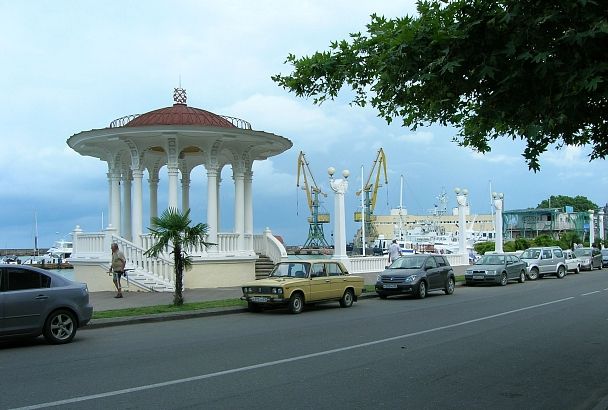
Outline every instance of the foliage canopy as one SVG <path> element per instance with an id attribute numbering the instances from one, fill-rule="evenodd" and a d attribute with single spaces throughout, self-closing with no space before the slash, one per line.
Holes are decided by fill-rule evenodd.
<path id="1" fill-rule="evenodd" d="M 190 211 L 189 209 L 182 213 L 178 210 L 174 208 L 168 208 L 162 213 L 160 217 L 153 217 L 151 221 L 150 233 L 155 240 L 155 244 L 144 253 L 147 255 L 156 257 L 165 252 L 169 249 L 173 256 L 175 276 L 174 306 L 182 306 L 184 302 L 182 291 L 183 285 L 183 271 L 191 266 L 191 262 L 187 252 L 191 246 L 201 247 L 213 245 L 205 241 L 207 234 L 208 228 L 206 224 L 201 223 L 191 226 Z"/>
<path id="2" fill-rule="evenodd" d="M 589 210 L 597 210 L 598 206 L 586 197 L 578 195 L 579 196 L 574 197 L 559 195 L 555 196 L 551 195 L 550 198 L 543 200 L 537 207 L 537 209 L 544 208 L 562 208 L 566 206 L 572 206 L 575 212 L 586 212 Z"/>
<path id="3" fill-rule="evenodd" d="M 286 62 L 294 65 L 292 74 L 272 76 L 273 80 L 298 96 L 312 97 L 315 104 L 335 98 L 346 84 L 354 91 L 353 103 L 360 106 L 371 104 L 387 122 L 400 117 L 403 126 L 412 128 L 431 123 L 456 126 L 459 130 L 454 141 L 483 153 L 490 151 L 490 141 L 504 137 L 527 142 L 523 155 L 532 170 L 540 169 L 539 156 L 552 145 L 592 145 L 591 159 L 604 158 L 608 153 L 608 52 L 608 8 L 602 0 L 432 0 L 417 2 L 418 16 L 389 19 L 373 14 L 367 28 L 367 34 L 353 33 L 349 40 L 333 41 L 328 50 L 299 58 L 290 53 Z"/>

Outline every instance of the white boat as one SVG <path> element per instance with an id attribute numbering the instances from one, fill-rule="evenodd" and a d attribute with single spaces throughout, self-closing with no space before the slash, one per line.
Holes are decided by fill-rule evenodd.
<path id="1" fill-rule="evenodd" d="M 64 260 L 70 257 L 73 251 L 73 245 L 72 241 L 69 241 L 62 239 L 55 242 L 53 246 L 47 251 L 47 255 L 52 258 L 58 259 L 62 259 Z"/>

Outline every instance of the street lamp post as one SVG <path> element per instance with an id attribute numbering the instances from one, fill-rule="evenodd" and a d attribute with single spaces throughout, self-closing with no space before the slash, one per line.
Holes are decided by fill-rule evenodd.
<path id="1" fill-rule="evenodd" d="M 499 193 L 493 192 L 492 195 L 493 201 L 493 205 L 496 211 L 495 228 L 495 251 L 503 253 L 503 221 L 502 214 L 504 203 L 504 193 Z"/>
<path id="2" fill-rule="evenodd" d="M 342 172 L 344 179 L 334 179 L 335 167 L 328 167 L 328 173 L 330 177 L 330 187 L 335 194 L 334 217 L 334 254 L 332 258 L 342 260 L 348 269 L 348 257 L 346 253 L 346 241 L 345 218 L 345 213 L 344 196 L 348 188 L 348 183 L 347 179 L 350 173 L 347 169 Z"/>
<path id="3" fill-rule="evenodd" d="M 456 198 L 458 206 L 458 211 L 459 223 L 458 227 L 459 243 L 459 253 L 468 261 L 468 257 L 466 249 L 466 222 L 465 209 L 467 202 L 468 190 L 466 189 L 455 188 Z"/>
<path id="4" fill-rule="evenodd" d="M 604 231 L 604 212 L 603 210 L 599 210 L 598 215 L 598 222 L 599 236 L 601 243 L 600 247 L 603 248 L 604 236 L 605 236 Z"/>
<path id="5" fill-rule="evenodd" d="M 590 210 L 588 211 L 589 215 L 589 231 L 590 247 L 592 247 L 595 240 L 594 215 L 594 210 Z"/>

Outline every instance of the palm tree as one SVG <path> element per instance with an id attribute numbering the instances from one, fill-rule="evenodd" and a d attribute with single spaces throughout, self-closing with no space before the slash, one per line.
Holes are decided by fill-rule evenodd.
<path id="1" fill-rule="evenodd" d="M 173 251 L 175 271 L 175 290 L 173 303 L 176 307 L 184 304 L 182 292 L 183 282 L 183 272 L 184 268 L 188 269 L 191 265 L 191 261 L 185 250 L 192 246 L 208 246 L 213 244 L 205 241 L 208 227 L 206 224 L 199 223 L 191 227 L 191 220 L 189 216 L 190 211 L 189 209 L 183 213 L 175 208 L 168 208 L 163 212 L 161 216 L 152 218 L 150 230 L 152 237 L 156 239 L 156 243 L 149 249 L 145 253 L 145 255 L 155 257 L 164 252 L 170 244 L 173 246 Z"/>

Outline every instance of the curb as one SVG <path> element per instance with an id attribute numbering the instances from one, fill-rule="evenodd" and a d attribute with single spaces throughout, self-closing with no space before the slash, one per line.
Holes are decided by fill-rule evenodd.
<path id="1" fill-rule="evenodd" d="M 93 319 L 85 326 L 78 330 L 95 329 L 136 324 L 151 323 L 172 320 L 182 320 L 195 318 L 210 317 L 224 315 L 244 313 L 250 312 L 244 307 L 229 307 L 225 308 L 213 308 L 201 310 L 155 314 L 137 316 L 100 319 Z M 377 293 L 373 292 L 365 292 L 357 299 L 369 299 L 378 297 Z M 456 286 L 462 286 L 462 282 L 456 282 Z"/>

